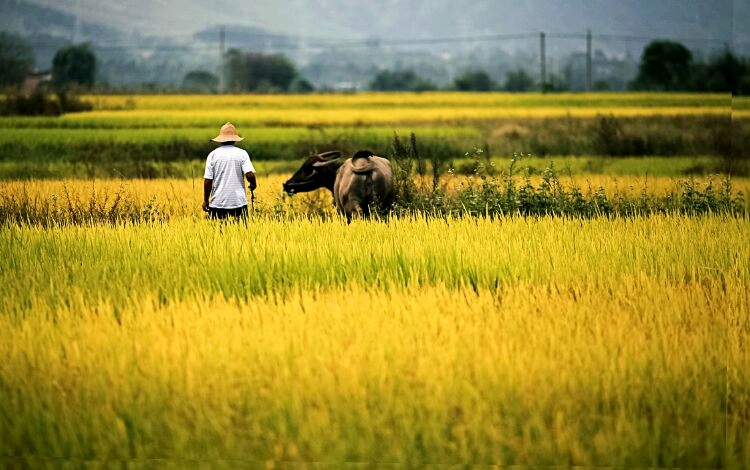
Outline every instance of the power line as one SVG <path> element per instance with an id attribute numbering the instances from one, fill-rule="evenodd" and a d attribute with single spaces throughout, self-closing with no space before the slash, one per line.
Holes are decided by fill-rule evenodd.
<path id="1" fill-rule="evenodd" d="M 352 41 L 343 41 L 333 38 L 305 38 L 301 36 L 284 36 L 276 34 L 257 34 L 252 37 L 260 41 L 265 40 L 272 49 L 281 50 L 294 50 L 299 49 L 302 42 L 306 42 L 306 48 L 342 49 L 351 48 L 371 48 L 459 43 L 531 40 L 539 37 L 539 33 L 521 33 L 517 34 L 506 34 L 427 38 L 399 39 L 364 39 Z M 100 49 L 130 49 L 153 50 L 195 50 L 196 48 L 215 49 L 215 42 L 200 40 L 190 37 L 194 42 L 190 44 L 151 44 L 131 39 L 121 41 L 97 43 L 92 42 L 93 47 Z M 692 43 L 697 42 L 719 44 L 750 44 L 750 41 L 733 41 L 729 39 L 724 39 L 700 37 L 683 37 L 679 38 L 609 34 L 592 34 L 590 36 L 592 40 L 629 42 L 634 41 L 644 42 L 660 39 Z M 544 33 L 547 39 L 579 39 L 583 41 L 589 38 L 588 33 Z M 45 42 L 35 43 L 31 42 L 32 47 L 57 47 L 61 43 Z M 158 41 L 158 37 L 150 40 Z M 60 41 L 66 43 L 70 41 Z"/>

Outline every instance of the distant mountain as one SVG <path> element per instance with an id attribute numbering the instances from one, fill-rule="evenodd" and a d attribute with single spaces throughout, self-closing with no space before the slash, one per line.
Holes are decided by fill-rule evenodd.
<path id="1" fill-rule="evenodd" d="M 76 15 L 85 20 L 144 35 L 189 36 L 198 31 L 221 25 L 251 26 L 282 35 L 340 39 L 355 38 L 435 38 L 492 34 L 547 33 L 579 33 L 589 29 L 598 34 L 656 37 L 690 38 L 706 43 L 750 40 L 749 34 L 748 0 L 441 0 L 256 0 L 250 3 L 225 0 L 173 0 L 169 1 L 133 0 L 26 0 Z"/>
<path id="2" fill-rule="evenodd" d="M 500 81 L 511 67 L 524 67 L 536 74 L 540 43 L 539 32 L 546 32 L 546 53 L 551 73 L 562 75 L 569 57 L 586 51 L 585 32 L 591 29 L 594 49 L 610 64 L 605 69 L 631 71 L 645 44 L 656 38 L 677 39 L 703 58 L 729 45 L 743 55 L 750 55 L 750 0 L 357 0 L 256 0 L 250 3 L 225 0 L 0 0 L 0 30 L 17 32 L 28 38 L 37 52 L 37 68 L 49 68 L 53 54 L 65 43 L 91 41 L 100 60 L 101 79 L 114 85 L 135 83 L 178 84 L 186 72 L 199 69 L 218 73 L 222 36 L 224 49 L 236 48 L 244 51 L 281 52 L 293 59 L 303 73 L 317 86 L 342 82 L 364 85 L 378 69 L 410 67 L 429 75 L 438 85 L 447 83 L 459 72 L 474 68 L 484 68 Z M 610 60 L 625 61 L 630 65 L 611 65 Z"/>
<path id="3" fill-rule="evenodd" d="M 66 10 L 42 5 L 22 0 L 0 0 L 0 30 L 16 33 L 26 38 L 33 47 L 36 54 L 36 69 L 49 69 L 55 52 L 68 43 L 89 40 L 93 43 L 100 42 L 114 43 L 123 39 L 123 33 L 114 27 L 100 23 L 85 21 L 78 21 L 75 15 Z"/>

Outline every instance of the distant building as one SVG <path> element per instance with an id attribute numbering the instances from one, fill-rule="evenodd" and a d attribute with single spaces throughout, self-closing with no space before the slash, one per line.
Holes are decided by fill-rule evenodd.
<path id="1" fill-rule="evenodd" d="M 27 92 L 33 92 L 38 88 L 40 84 L 45 83 L 51 82 L 52 78 L 52 75 L 50 71 L 40 71 L 38 72 L 34 72 L 28 75 L 25 79 L 23 85 L 23 90 Z"/>

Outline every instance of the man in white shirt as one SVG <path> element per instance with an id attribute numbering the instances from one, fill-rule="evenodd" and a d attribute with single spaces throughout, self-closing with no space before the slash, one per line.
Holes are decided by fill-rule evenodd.
<path id="1" fill-rule="evenodd" d="M 228 122 L 221 127 L 219 135 L 211 140 L 222 144 L 210 153 L 207 158 L 204 176 L 204 196 L 202 207 L 211 219 L 225 219 L 229 217 L 242 218 L 246 217 L 248 212 L 247 206 L 248 202 L 243 177 L 248 181 L 250 190 L 253 191 L 257 186 L 254 168 L 248 154 L 245 150 L 235 146 L 235 142 L 243 140 L 237 133 L 234 125 Z"/>

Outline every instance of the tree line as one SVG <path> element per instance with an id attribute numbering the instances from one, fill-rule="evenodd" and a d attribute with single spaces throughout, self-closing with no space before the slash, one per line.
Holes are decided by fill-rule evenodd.
<path id="1" fill-rule="evenodd" d="M 91 89 L 95 83 L 97 60 L 90 43 L 66 46 L 57 51 L 53 59 L 49 82 L 37 87 L 28 94 L 19 89 L 31 74 L 34 61 L 33 49 L 19 36 L 0 31 L 0 89 L 10 90 L 0 108 L 0 115 L 59 115 L 63 113 L 90 110 L 92 105 L 80 101 L 74 94 L 78 89 Z M 53 99 L 48 96 L 49 90 L 54 93 Z"/>
<path id="2" fill-rule="evenodd" d="M 650 42 L 643 50 L 636 78 L 628 85 L 631 90 L 666 91 L 723 92 L 739 95 L 750 95 L 750 58 L 737 56 L 729 48 L 705 61 L 695 59 L 691 51 L 679 42 L 664 40 Z M 265 54 L 232 49 L 225 53 L 221 73 L 217 74 L 204 70 L 197 70 L 187 73 L 179 87 L 182 91 L 206 93 L 226 92 L 295 93 L 315 91 L 313 86 L 298 73 L 292 61 L 282 54 Z M 50 72 L 52 77 L 47 86 L 59 95 L 61 104 L 72 90 L 90 90 L 96 85 L 97 59 L 90 43 L 66 45 L 55 54 Z M 460 91 L 498 91 L 521 92 L 537 90 L 548 91 L 565 91 L 567 86 L 564 78 L 552 76 L 544 83 L 539 83 L 525 70 L 520 68 L 508 72 L 503 83 L 496 82 L 484 70 L 468 70 L 457 76 L 447 88 Z M 22 37 L 10 33 L 0 32 L 0 89 L 10 90 L 19 89 L 31 73 L 34 62 L 34 51 Z M 428 78 L 421 77 L 411 69 L 379 70 L 366 86 L 371 91 L 427 91 L 441 89 Z"/>
<path id="3" fill-rule="evenodd" d="M 629 85 L 629 89 L 635 91 L 672 91 L 730 93 L 734 95 L 750 95 L 750 58 L 740 57 L 732 53 L 728 48 L 706 61 L 695 60 L 691 51 L 679 42 L 662 40 L 649 43 L 643 50 L 636 78 Z M 552 75 L 545 83 L 537 83 L 523 68 L 507 72 L 505 83 L 497 83 L 483 70 L 467 71 L 454 79 L 452 89 L 463 91 L 501 91 L 520 92 L 536 90 L 549 91 L 567 91 L 567 86 L 563 78 Z M 371 90 L 414 91 L 437 90 L 436 86 L 408 70 L 394 71 L 387 70 L 379 72 L 370 85 Z"/>

